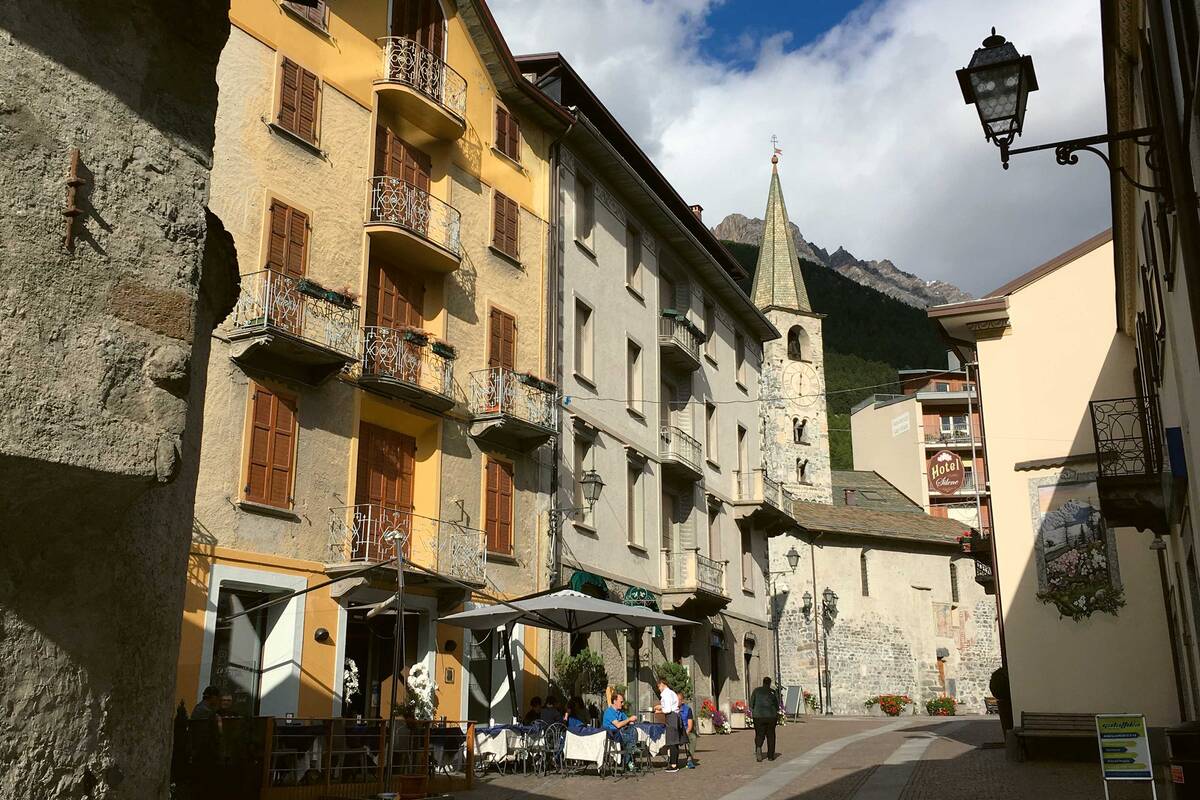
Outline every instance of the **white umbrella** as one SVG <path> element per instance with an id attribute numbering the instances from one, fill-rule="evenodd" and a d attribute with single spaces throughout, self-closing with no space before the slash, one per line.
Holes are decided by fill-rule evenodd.
<path id="1" fill-rule="evenodd" d="M 691 621 L 639 607 L 599 599 L 573 590 L 562 590 L 551 593 L 489 606 L 483 606 L 442 617 L 439 622 L 470 629 L 491 629 L 518 624 L 574 634 L 602 631 L 695 624 Z"/>

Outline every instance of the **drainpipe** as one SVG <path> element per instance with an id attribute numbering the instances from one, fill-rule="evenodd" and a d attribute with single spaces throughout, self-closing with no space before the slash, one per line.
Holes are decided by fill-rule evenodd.
<path id="1" fill-rule="evenodd" d="M 992 533 L 992 567 L 995 586 L 995 601 L 1001 660 L 1002 667 L 1008 672 L 1008 665 L 1004 621 L 998 550 L 994 517 L 995 507 L 990 497 L 989 511 Z M 977 347 L 973 350 L 974 360 L 967 363 L 967 376 L 970 380 L 970 365 L 974 365 L 977 370 L 974 379 L 980 426 L 980 439 L 983 444 L 985 463 L 987 459 L 985 421 L 982 386 L 978 360 L 978 352 Z"/>
<path id="2" fill-rule="evenodd" d="M 561 343 L 563 247 L 562 234 L 562 210 L 560 182 L 562 141 L 575 125 L 573 121 L 551 144 L 549 160 L 550 170 L 549 182 L 550 190 L 547 260 L 547 291 L 546 306 L 548 313 L 546 332 L 547 369 L 553 373 L 555 382 L 562 389 L 563 375 L 559 348 Z M 548 588 L 554 589 L 562 585 L 562 518 L 557 513 L 557 502 L 560 485 L 560 464 L 562 456 L 563 411 L 559 408 L 558 427 L 553 446 L 550 488 L 550 507 L 551 563 Z"/>

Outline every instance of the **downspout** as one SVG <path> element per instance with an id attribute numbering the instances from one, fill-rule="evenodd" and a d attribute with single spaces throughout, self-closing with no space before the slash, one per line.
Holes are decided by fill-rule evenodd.
<path id="1" fill-rule="evenodd" d="M 992 529 L 992 567 L 995 586 L 995 601 L 1001 660 L 1002 667 L 1008 672 L 1008 666 L 999 562 L 994 515 L 995 511 L 994 504 L 989 493 L 989 519 Z M 980 428 L 980 439 L 983 445 L 984 468 L 989 469 L 987 458 L 985 420 L 980 364 L 977 341 L 972 348 L 975 367 L 975 386 Z M 968 379 L 970 378 L 969 365 L 972 361 L 967 361 Z M 976 481 L 981 477 L 977 474 Z"/>
<path id="2" fill-rule="evenodd" d="M 563 387 L 562 360 L 560 356 L 562 309 L 563 254 L 561 189 L 560 185 L 562 141 L 575 125 L 573 120 L 551 144 L 549 161 L 550 167 L 549 185 L 550 189 L 546 307 L 548 311 L 546 334 L 547 371 L 552 372 L 556 386 Z M 550 488 L 550 500 L 551 564 L 548 585 L 552 589 L 562 586 L 562 521 L 557 512 L 564 423 L 562 408 L 559 408 L 558 427 L 553 446 Z"/>

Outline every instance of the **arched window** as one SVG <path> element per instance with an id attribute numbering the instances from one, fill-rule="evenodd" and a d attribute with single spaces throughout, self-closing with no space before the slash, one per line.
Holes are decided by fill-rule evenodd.
<path id="1" fill-rule="evenodd" d="M 869 597 L 869 583 L 867 553 L 864 549 L 860 555 L 860 569 L 861 591 L 862 596 Z"/>
<path id="2" fill-rule="evenodd" d="M 794 443 L 798 444 L 802 442 L 803 430 L 802 424 L 799 418 L 795 417 L 792 420 L 793 439 Z"/>
<path id="3" fill-rule="evenodd" d="M 789 360 L 798 361 L 807 361 L 811 360 L 809 356 L 810 344 L 808 333 L 799 325 L 793 327 L 788 331 L 787 342 L 787 352 Z"/>
<path id="4" fill-rule="evenodd" d="M 809 483 L 807 471 L 808 463 L 808 459 L 804 459 L 796 458 L 796 482 L 802 484 L 807 484 Z"/>
<path id="5" fill-rule="evenodd" d="M 958 603 L 960 600 L 958 577 L 956 564 L 952 563 L 950 565 L 950 577 L 951 597 L 952 603 Z"/>

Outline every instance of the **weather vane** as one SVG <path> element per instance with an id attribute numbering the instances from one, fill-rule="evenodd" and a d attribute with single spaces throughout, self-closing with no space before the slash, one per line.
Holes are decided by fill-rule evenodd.
<path id="1" fill-rule="evenodd" d="M 774 134 L 771 135 L 771 141 L 773 149 L 772 162 L 774 164 L 778 162 L 778 156 L 783 152 L 781 148 L 778 147 L 778 137 Z"/>

